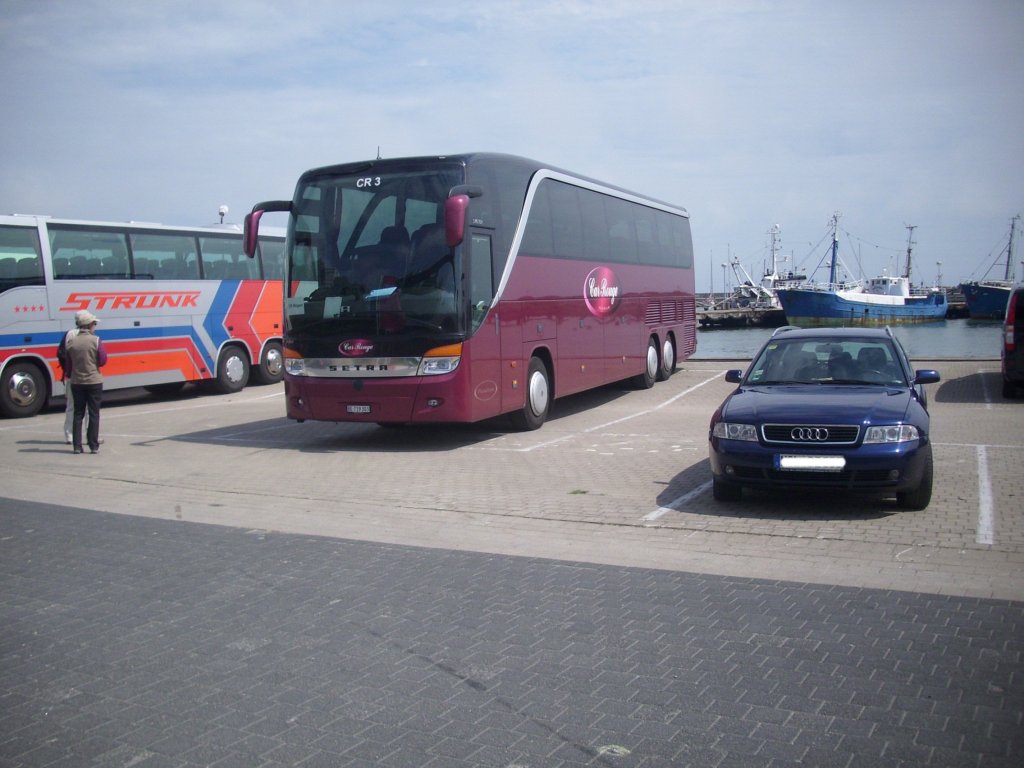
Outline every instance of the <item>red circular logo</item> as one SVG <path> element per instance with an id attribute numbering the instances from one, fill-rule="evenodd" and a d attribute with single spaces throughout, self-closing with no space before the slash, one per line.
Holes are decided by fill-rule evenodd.
<path id="1" fill-rule="evenodd" d="M 584 295 L 586 303 L 591 313 L 597 316 L 602 316 L 610 314 L 616 310 L 621 300 L 621 288 L 613 271 L 606 267 L 597 267 L 587 275 L 584 287 Z"/>

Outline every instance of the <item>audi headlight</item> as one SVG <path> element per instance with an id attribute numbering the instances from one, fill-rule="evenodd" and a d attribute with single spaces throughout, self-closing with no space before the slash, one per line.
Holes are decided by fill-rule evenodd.
<path id="1" fill-rule="evenodd" d="M 919 432 L 916 426 L 901 424 L 899 425 L 877 426 L 869 427 L 866 432 L 864 442 L 866 444 L 889 443 L 899 443 L 912 441 L 920 439 Z"/>
<path id="2" fill-rule="evenodd" d="M 714 426 L 712 433 L 714 437 L 725 439 L 747 441 L 758 441 L 756 429 L 753 425 L 740 423 L 718 422 Z"/>

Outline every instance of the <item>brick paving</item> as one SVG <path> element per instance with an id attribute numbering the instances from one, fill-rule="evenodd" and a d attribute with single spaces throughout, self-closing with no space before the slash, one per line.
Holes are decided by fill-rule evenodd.
<path id="1" fill-rule="evenodd" d="M 433 549 L 134 516 L 0 499 L 0 768 L 59 766 L 246 766 L 399 766 L 523 768 L 573 766 L 1018 766 L 1024 763 L 1024 603 Z"/>

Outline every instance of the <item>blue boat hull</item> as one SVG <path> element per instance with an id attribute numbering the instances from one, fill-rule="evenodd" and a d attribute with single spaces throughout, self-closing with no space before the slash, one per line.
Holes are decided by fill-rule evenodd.
<path id="1" fill-rule="evenodd" d="M 947 312 L 946 296 L 942 293 L 933 293 L 926 296 L 906 298 L 901 304 L 879 304 L 845 299 L 832 292 L 802 289 L 779 289 L 777 293 L 789 324 L 803 326 L 879 326 L 924 323 L 944 320 Z"/>
<path id="2" fill-rule="evenodd" d="M 983 319 L 1002 320 L 1004 316 L 1011 289 L 1010 285 L 1003 286 L 973 283 L 963 283 L 961 287 L 968 309 L 969 317 L 973 319 Z"/>

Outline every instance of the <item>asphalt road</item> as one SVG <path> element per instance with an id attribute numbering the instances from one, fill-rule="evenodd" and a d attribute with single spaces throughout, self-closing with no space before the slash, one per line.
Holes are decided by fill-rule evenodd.
<path id="1" fill-rule="evenodd" d="M 931 389 L 937 479 L 932 506 L 922 512 L 900 511 L 892 500 L 760 494 L 726 506 L 712 500 L 705 449 L 708 418 L 729 388 L 720 375 L 729 364 L 702 360 L 649 391 L 608 389 L 557 402 L 552 420 L 536 433 L 508 433 L 499 424 L 386 430 L 370 425 L 296 424 L 284 420 L 281 387 L 255 387 L 226 398 L 195 394 L 162 401 L 134 392 L 107 394 L 101 454 L 74 456 L 61 435 L 62 412 L 0 423 L 0 452 L 6 467 L 0 502 L 0 766 L 390 765 L 433 766 L 1020 765 L 1024 748 L 1022 664 L 1024 404 L 1000 399 L 997 361 L 936 362 L 944 381 Z"/>

